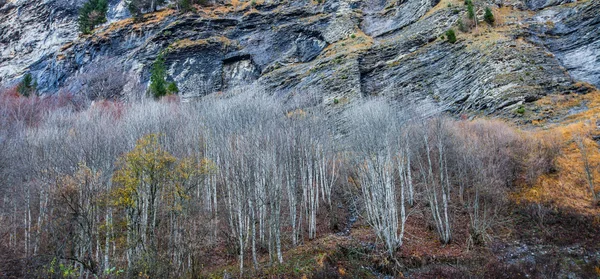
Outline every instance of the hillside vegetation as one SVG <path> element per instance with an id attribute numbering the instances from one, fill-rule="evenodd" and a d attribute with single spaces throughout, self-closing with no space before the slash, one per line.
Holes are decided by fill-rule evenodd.
<path id="1" fill-rule="evenodd" d="M 583 245 L 592 251 L 596 248 L 598 166 L 600 162 L 595 134 L 596 105 L 557 124 L 525 130 L 499 120 L 457 120 L 443 116 L 426 117 L 421 110 L 378 98 L 362 102 L 344 112 L 348 129 L 341 133 L 320 106 L 310 107 L 316 95 L 299 95 L 284 103 L 254 88 L 242 94 L 231 93 L 192 103 L 180 103 L 176 98 L 130 103 L 99 101 L 89 106 L 68 94 L 49 98 L 27 97 L 4 91 L 0 105 L 3 116 L 0 167 L 2 174 L 2 276 L 60 278 L 94 275 L 102 277 L 211 277 L 234 276 L 257 277 L 373 277 L 377 274 L 458 277 L 467 276 L 488 277 L 509 276 L 514 272 L 539 276 L 559 276 L 567 271 L 546 268 L 548 264 L 565 260 L 561 254 L 547 263 L 508 262 L 501 256 L 512 248 L 512 242 L 551 245 Z M 586 260 L 569 269 L 581 274 L 593 274 L 598 262 Z M 598 92 L 583 97 L 598 98 Z"/>
<path id="2" fill-rule="evenodd" d="M 600 28 L 600 0 L 423 0 L 175 1 L 152 0 L 0 1 L 0 155 L 0 278 L 600 278 Z"/>

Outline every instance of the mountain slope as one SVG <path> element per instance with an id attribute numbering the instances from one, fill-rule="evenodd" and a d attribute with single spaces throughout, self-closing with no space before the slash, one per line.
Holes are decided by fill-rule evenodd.
<path id="1" fill-rule="evenodd" d="M 28 70 L 36 76 L 42 92 L 56 92 L 75 73 L 90 62 L 108 57 L 116 57 L 126 68 L 131 69 L 132 80 L 139 78 L 143 84 L 148 81 L 150 65 L 161 51 L 165 53 L 170 79 L 177 83 L 183 97 L 196 97 L 254 84 L 281 95 L 307 91 L 321 92 L 325 104 L 341 103 L 371 95 L 384 95 L 424 105 L 429 109 L 457 112 L 479 112 L 509 115 L 522 103 L 534 101 L 547 94 L 574 92 L 579 88 L 574 86 L 579 80 L 600 86 L 600 18 L 593 16 L 600 11 L 600 4 L 596 1 L 490 1 L 475 1 L 476 16 L 481 21 L 467 32 L 459 32 L 459 20 L 468 23 L 465 6 L 461 1 L 447 0 L 368 1 L 348 0 L 329 0 L 321 4 L 309 1 L 286 1 L 221 3 L 200 9 L 197 13 L 182 14 L 167 8 L 146 16 L 146 22 L 134 23 L 131 19 L 115 20 L 125 14 L 113 12 L 124 5 L 119 1 L 111 2 L 110 24 L 100 27 L 90 36 L 77 36 L 75 20 L 77 3 L 69 6 L 57 0 L 34 4 L 26 1 L 6 3 L 0 11 L 7 20 L 0 25 L 0 35 L 3 51 L 0 66 L 0 76 L 5 84 L 13 84 Z M 496 24 L 492 27 L 482 21 L 484 7 L 491 7 L 496 17 Z M 446 31 L 451 28 L 458 30 L 458 41 L 452 44 L 442 39 Z"/>

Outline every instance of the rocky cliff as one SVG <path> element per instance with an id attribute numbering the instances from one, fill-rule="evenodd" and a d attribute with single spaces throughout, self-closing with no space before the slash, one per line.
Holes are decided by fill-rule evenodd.
<path id="1" fill-rule="evenodd" d="M 355 99 L 373 95 L 380 95 L 410 103 L 418 103 L 428 108 L 460 113 L 483 112 L 487 114 L 509 114 L 522 104 L 536 100 L 545 95 L 581 91 L 580 80 L 600 87 L 600 0 L 474 0 L 477 24 L 463 32 L 459 30 L 466 16 L 465 3 L 457 0 L 377 0 L 274 1 L 228 2 L 200 8 L 197 12 L 182 14 L 165 6 L 157 13 L 146 14 L 144 22 L 134 22 L 128 16 L 121 1 L 110 1 L 109 22 L 88 36 L 77 35 L 76 16 L 81 0 L 54 0 L 38 1 L 18 0 L 0 4 L 0 50 L 0 82 L 13 85 L 25 72 L 30 72 L 37 78 L 40 90 L 47 93 L 56 92 L 68 78 L 92 61 L 115 57 L 130 70 L 132 80 L 139 78 L 144 85 L 148 80 L 150 66 L 159 53 L 165 52 L 169 79 L 177 83 L 183 97 L 190 98 L 252 85 L 256 85 L 283 96 L 310 91 L 322 93 L 322 104 L 341 107 Z M 490 6 L 497 20 L 493 26 L 483 22 L 483 9 Z M 444 33 L 451 28 L 457 31 L 457 43 L 451 43 L 444 39 Z"/>

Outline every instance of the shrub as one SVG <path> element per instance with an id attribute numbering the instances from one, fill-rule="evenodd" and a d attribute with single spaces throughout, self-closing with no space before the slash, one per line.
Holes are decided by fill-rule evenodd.
<path id="1" fill-rule="evenodd" d="M 164 0 L 126 0 L 126 2 L 128 9 L 136 21 L 143 21 L 143 12 L 146 11 L 155 12 L 159 6 L 164 4 L 167 2 Z"/>
<path id="2" fill-rule="evenodd" d="M 486 7 L 484 17 L 484 19 L 488 24 L 493 25 L 495 21 L 494 15 L 489 7 Z"/>
<path id="3" fill-rule="evenodd" d="M 191 11 L 195 8 L 193 8 L 194 0 L 179 0 L 178 3 L 178 9 L 185 12 Z"/>
<path id="4" fill-rule="evenodd" d="M 75 75 L 66 80 L 62 90 L 81 96 L 85 96 L 90 100 L 94 101 L 103 100 L 120 100 L 123 96 L 123 91 L 124 87 L 127 82 L 127 76 L 125 70 L 117 59 L 109 57 L 102 57 L 92 62 L 84 67 Z"/>
<path id="5" fill-rule="evenodd" d="M 170 82 L 167 86 L 167 88 L 166 89 L 168 94 L 174 94 L 179 93 L 179 90 L 176 83 L 174 82 Z"/>
<path id="6" fill-rule="evenodd" d="M 455 43 L 457 39 L 456 40 L 456 35 L 454 30 L 453 29 L 449 29 L 446 33 L 447 41 L 451 43 Z"/>
<path id="7" fill-rule="evenodd" d="M 23 96 L 28 97 L 33 94 L 36 90 L 37 86 L 37 81 L 35 81 L 30 73 L 28 73 L 24 75 L 23 79 L 17 88 L 18 93 Z"/>
<path id="8" fill-rule="evenodd" d="M 463 19 L 459 19 L 458 22 L 458 27 L 461 32 L 467 32 L 468 30 L 462 20 Z"/>
<path id="9" fill-rule="evenodd" d="M 89 34 L 96 26 L 106 22 L 106 14 L 108 10 L 108 4 L 107 0 L 88 0 L 79 11 L 79 16 L 78 21 L 80 33 Z"/>

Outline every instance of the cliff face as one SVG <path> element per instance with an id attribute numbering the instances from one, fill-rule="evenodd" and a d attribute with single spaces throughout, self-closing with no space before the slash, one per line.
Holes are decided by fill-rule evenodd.
<path id="1" fill-rule="evenodd" d="M 600 87 L 600 1 L 546 0 L 474 0 L 479 24 L 468 32 L 458 32 L 459 18 L 466 18 L 464 2 L 455 0 L 327 0 L 320 4 L 312 1 L 276 1 L 234 2 L 203 8 L 197 13 L 181 14 L 166 8 L 156 13 L 146 15 L 145 22 L 135 23 L 130 19 L 118 20 L 127 16 L 122 1 L 111 1 L 109 16 L 111 23 L 99 28 L 90 36 L 78 37 L 75 21 L 78 2 L 50 1 L 43 2 L 31 1 L 9 2 L 0 9 L 3 20 L 0 24 L 0 77 L 4 83 L 14 83 L 26 70 L 34 73 L 43 92 L 55 92 L 71 76 L 88 63 L 106 57 L 115 57 L 131 70 L 131 76 L 147 82 L 151 65 L 158 53 L 165 52 L 170 80 L 177 82 L 182 95 L 190 98 L 256 84 L 283 96 L 308 91 L 320 92 L 324 105 L 346 104 L 355 99 L 371 95 L 383 95 L 410 103 L 420 103 L 429 108 L 457 112 L 509 113 L 524 102 L 531 102 L 546 94 L 575 91 L 574 84 L 581 80 Z M 496 17 L 496 24 L 492 28 L 482 21 L 484 7 L 491 7 Z M 441 38 L 450 27 L 457 31 L 458 42 L 452 44 Z"/>
<path id="2" fill-rule="evenodd" d="M 60 86 L 56 79 L 62 74 L 58 73 L 47 76 L 40 72 L 41 66 L 50 63 L 65 44 L 77 40 L 79 35 L 76 21 L 79 9 L 86 0 L 45 0 L 41 1 L 23 0 L 9 0 L 5 2 L 0 1 L 0 60 L 0 83 L 11 83 L 15 79 L 31 68 L 39 78 L 44 90 Z M 123 2 L 119 0 L 110 0 L 111 8 L 108 14 L 108 20 L 113 21 L 127 17 L 128 15 Z"/>
<path id="3" fill-rule="evenodd" d="M 589 1 L 581 5 L 571 5 L 563 7 L 555 7 L 544 10 L 535 15 L 529 22 L 533 41 L 542 45 L 555 55 L 557 59 L 566 69 L 574 79 L 584 81 L 593 84 L 598 88 L 600 84 L 600 2 L 596 1 Z"/>

